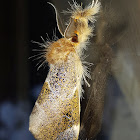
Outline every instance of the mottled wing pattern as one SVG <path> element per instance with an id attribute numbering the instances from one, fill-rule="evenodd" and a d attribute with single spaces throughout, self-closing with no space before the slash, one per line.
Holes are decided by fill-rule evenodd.
<path id="1" fill-rule="evenodd" d="M 76 76 L 74 71 L 75 67 L 74 63 L 63 63 L 65 64 L 58 65 L 54 65 L 50 66 L 50 71 L 42 89 L 42 90 L 35 104 L 34 108 L 30 117 L 30 121 L 32 128 L 30 129 L 36 129 L 36 131 L 33 131 L 36 139 L 45 140 L 54 140 L 59 139 L 57 140 L 66 139 L 73 140 L 78 138 L 79 130 L 80 116 L 80 112 L 79 105 L 80 107 L 79 98 L 79 93 L 76 87 Z"/>

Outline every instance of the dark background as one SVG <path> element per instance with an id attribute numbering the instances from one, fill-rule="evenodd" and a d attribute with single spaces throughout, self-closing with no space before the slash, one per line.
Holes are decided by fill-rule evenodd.
<path id="1" fill-rule="evenodd" d="M 1 59 L 0 62 L 1 67 L 0 72 L 0 140 L 29 140 L 34 139 L 28 130 L 29 116 L 39 93 L 47 75 L 48 69 L 47 63 L 45 67 L 38 70 L 36 65 L 38 62 L 28 58 L 31 56 L 38 54 L 38 52 L 31 51 L 34 49 L 39 49 L 38 45 L 31 42 L 33 40 L 39 42 L 43 42 L 40 36 L 42 36 L 46 41 L 46 32 L 51 39 L 56 28 L 56 34 L 60 39 L 61 36 L 57 28 L 54 9 L 48 4 L 46 0 L 14 0 L 12 1 L 8 0 L 6 1 L 1 1 L 0 7 L 1 11 L 0 13 L 1 17 L 0 24 L 0 45 L 1 49 L 0 54 Z M 140 106 L 139 102 L 140 96 L 140 76 L 139 72 L 140 68 L 139 66 L 140 44 L 140 2 L 139 0 L 135 0 L 132 2 L 124 0 L 102 0 L 102 11 L 97 24 L 96 33 L 98 33 L 96 40 L 98 45 L 108 44 L 112 47 L 115 54 L 113 58 L 112 71 L 106 86 L 105 106 L 103 120 L 102 130 L 96 140 L 140 140 L 140 123 L 139 119 L 140 115 Z M 59 11 L 66 10 L 66 7 L 68 7 L 67 0 L 53 1 Z M 94 56 L 94 52 L 90 52 L 88 58 L 91 63 Z M 89 3 L 89 1 L 83 0 L 83 5 Z M 68 17 L 60 16 L 66 21 Z M 114 66 L 118 71 L 114 70 Z"/>

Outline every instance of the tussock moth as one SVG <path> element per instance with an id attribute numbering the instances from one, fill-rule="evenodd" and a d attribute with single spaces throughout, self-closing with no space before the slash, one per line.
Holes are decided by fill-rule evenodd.
<path id="1" fill-rule="evenodd" d="M 45 53 L 43 56 L 48 63 L 49 63 L 50 69 L 40 94 L 36 102 L 32 112 L 30 116 L 29 129 L 37 140 L 63 140 L 61 139 L 77 140 L 78 138 L 80 126 L 80 106 L 81 86 L 83 78 L 88 85 L 88 83 L 85 78 L 85 76 L 90 76 L 86 68 L 83 64 L 81 60 L 82 55 L 83 51 L 83 48 L 85 48 L 89 38 L 92 34 L 93 26 L 89 26 L 88 23 L 90 21 L 93 23 L 95 20 L 95 14 L 99 12 L 100 4 L 98 1 L 94 2 L 94 1 L 88 6 L 83 9 L 81 5 L 80 5 L 75 1 L 73 1 L 73 4 L 70 4 L 71 10 L 69 9 L 65 12 L 71 14 L 70 21 L 64 33 L 60 29 L 59 24 L 58 17 L 57 20 L 58 28 L 63 36 L 64 37 L 55 41 L 49 42 L 46 44 Z M 55 9 L 57 17 L 57 11 L 55 7 L 51 4 Z"/>

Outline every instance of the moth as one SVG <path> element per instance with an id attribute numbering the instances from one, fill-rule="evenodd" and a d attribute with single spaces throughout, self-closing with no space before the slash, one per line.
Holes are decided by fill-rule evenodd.
<path id="1" fill-rule="evenodd" d="M 79 135 L 80 125 L 80 98 L 82 95 L 82 85 L 84 81 L 89 86 L 90 86 L 87 81 L 85 77 L 90 77 L 90 75 L 87 68 L 84 64 L 83 57 L 84 56 L 83 51 L 89 41 L 89 37 L 92 36 L 94 27 L 93 23 L 95 22 L 95 14 L 99 13 L 100 6 L 100 2 L 93 0 L 91 4 L 84 8 L 75 1 L 71 5 L 70 3 L 71 9 L 68 9 L 67 13 L 71 14 L 69 23 L 66 28 L 63 34 L 59 26 L 57 10 L 53 4 L 51 4 L 54 8 L 56 12 L 57 25 L 59 30 L 63 37 L 60 39 L 45 43 L 45 51 L 44 49 L 45 54 L 43 56 L 48 63 L 50 68 L 46 79 L 39 96 L 35 104 L 30 116 L 29 125 L 29 129 L 34 136 L 38 140 L 63 140 L 61 139 L 77 140 Z M 89 20 L 92 23 L 89 26 Z"/>

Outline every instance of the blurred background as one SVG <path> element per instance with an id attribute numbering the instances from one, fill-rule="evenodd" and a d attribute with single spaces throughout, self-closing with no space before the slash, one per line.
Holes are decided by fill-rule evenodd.
<path id="1" fill-rule="evenodd" d="M 95 34 L 91 40 L 92 44 L 89 44 L 88 49 L 85 53 L 89 56 L 86 58 L 88 62 L 92 62 L 94 65 L 91 69 L 91 73 L 93 81 L 89 81 L 91 85 L 97 80 L 97 85 L 99 85 L 99 89 L 96 96 L 92 89 L 95 89 L 94 85 L 89 89 L 85 87 L 84 99 L 81 102 L 83 107 L 81 115 L 83 124 L 87 118 L 83 119 L 85 110 L 93 110 L 91 118 L 96 118 L 94 114 L 100 115 L 100 117 L 92 123 L 97 125 L 92 132 L 94 137 L 98 132 L 98 129 L 101 123 L 101 132 L 97 135 L 96 140 L 140 140 L 140 80 L 140 15 L 140 0 L 101 0 L 102 5 L 100 14 L 96 23 L 94 34 Z M 31 42 L 34 41 L 43 43 L 42 36 L 45 40 L 49 37 L 51 40 L 54 33 L 60 38 L 62 37 L 57 28 L 55 13 L 51 5 L 49 5 L 47 0 L 14 0 L 12 1 L 8 0 L 6 1 L 1 1 L 0 7 L 1 11 L 0 34 L 0 45 L 1 49 L 0 54 L 1 58 L 0 81 L 0 140 L 34 140 L 32 134 L 28 131 L 29 123 L 29 116 L 47 75 L 49 67 L 46 65 L 38 70 L 37 69 L 40 63 L 28 58 L 38 54 L 39 52 L 32 51 L 34 49 L 38 49 L 39 45 Z M 63 21 L 65 22 L 69 19 L 68 15 L 62 15 L 62 10 L 65 10 L 70 7 L 67 0 L 61 0 L 57 1 L 53 0 L 51 2 L 55 5 Z M 78 3 L 83 3 L 83 6 L 90 3 L 90 0 L 77 0 Z M 100 77 L 97 73 L 99 72 L 97 68 L 102 71 Z M 105 58 L 109 59 L 110 64 L 106 63 Z M 105 45 L 110 51 L 106 48 L 104 51 Z M 84 140 L 86 139 L 81 137 Z"/>

